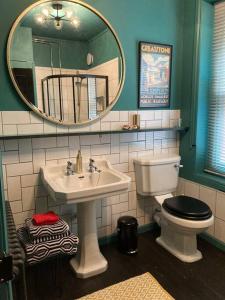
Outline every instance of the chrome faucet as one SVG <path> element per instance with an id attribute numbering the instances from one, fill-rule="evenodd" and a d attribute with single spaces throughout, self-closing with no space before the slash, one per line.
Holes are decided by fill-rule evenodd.
<path id="1" fill-rule="evenodd" d="M 73 175 L 74 174 L 73 167 L 73 163 L 71 161 L 67 161 L 67 166 L 66 170 L 68 170 L 66 172 L 67 176 Z"/>
<path id="2" fill-rule="evenodd" d="M 97 167 L 94 165 L 95 161 L 91 158 L 89 160 L 89 167 L 88 171 L 91 173 L 95 173 L 93 172 L 97 171 Z"/>

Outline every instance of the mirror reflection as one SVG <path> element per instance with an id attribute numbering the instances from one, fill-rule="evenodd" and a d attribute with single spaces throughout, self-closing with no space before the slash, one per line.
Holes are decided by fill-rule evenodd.
<path id="1" fill-rule="evenodd" d="M 102 18 L 85 6 L 71 1 L 46 1 L 31 8 L 14 26 L 12 36 L 9 40 L 9 67 L 14 83 L 31 108 L 35 106 L 39 112 L 56 121 L 69 124 L 80 123 L 95 119 L 103 113 L 115 102 L 121 86 L 123 71 L 122 56 L 118 41 L 109 27 Z"/>

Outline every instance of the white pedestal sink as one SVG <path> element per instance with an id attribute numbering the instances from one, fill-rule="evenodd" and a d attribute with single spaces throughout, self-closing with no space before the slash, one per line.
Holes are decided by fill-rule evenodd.
<path id="1" fill-rule="evenodd" d="M 95 162 L 99 172 L 91 173 L 87 171 L 83 172 L 82 174 L 66 175 L 66 166 L 62 165 L 48 166 L 41 168 L 41 176 L 45 186 L 53 199 L 64 201 L 68 204 L 78 203 L 77 204 L 78 235 L 80 240 L 80 245 L 78 253 L 76 257 L 71 259 L 70 263 L 79 278 L 87 278 L 102 273 L 107 269 L 108 263 L 101 253 L 99 249 L 97 234 L 95 200 L 104 198 L 118 194 L 127 191 L 129 187 L 130 177 L 114 169 L 107 160 L 100 160 Z M 88 169 L 87 163 L 84 163 L 84 170 Z"/>

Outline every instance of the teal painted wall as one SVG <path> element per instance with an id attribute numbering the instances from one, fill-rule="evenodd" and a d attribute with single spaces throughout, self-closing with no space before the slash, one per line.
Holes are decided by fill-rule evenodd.
<path id="1" fill-rule="evenodd" d="M 199 65 L 199 73 L 197 85 L 198 85 L 198 92 L 197 115 L 196 138 L 196 166 L 197 170 L 202 170 L 205 166 L 205 157 L 207 145 L 207 122 L 208 118 L 209 98 L 210 89 L 211 69 L 212 42 L 213 38 L 213 32 L 214 10 L 213 6 L 203 1 L 201 8 L 201 29 L 200 42 Z"/>
<path id="2" fill-rule="evenodd" d="M 104 15 L 112 25 L 118 34 L 124 50 L 126 62 L 126 80 L 125 85 L 119 100 L 114 109 L 119 110 L 132 110 L 137 109 L 138 69 L 138 44 L 139 40 L 164 43 L 173 45 L 172 85 L 171 88 L 171 108 L 180 108 L 180 103 L 183 94 L 181 85 L 183 54 L 183 32 L 184 4 L 187 0 L 142 0 L 138 1 L 120 0 L 87 0 L 86 2 L 92 5 Z M 34 2 L 30 0 L 9 0 L 7 1 L 1 1 L 0 7 L 4 14 L 1 19 L 0 60 L 1 67 L 0 70 L 0 110 L 26 110 L 28 109 L 22 102 L 14 89 L 9 77 L 6 62 L 6 46 L 8 34 L 11 26 L 16 17 L 20 13 L 28 6 Z"/>
<path id="3" fill-rule="evenodd" d="M 185 10 L 183 30 L 183 51 L 182 74 L 182 85 L 181 83 L 182 90 L 181 113 L 182 121 L 184 126 L 189 126 L 191 113 L 190 100 L 192 96 L 192 87 L 193 65 L 193 59 L 195 32 L 195 28 L 196 6 L 196 0 L 189 0 L 184 2 L 184 10 Z M 187 133 L 184 138 L 186 141 L 190 140 Z"/>
<path id="4" fill-rule="evenodd" d="M 89 52 L 93 54 L 94 58 L 94 63 L 90 67 L 94 67 L 98 65 L 120 56 L 120 53 L 115 39 L 113 34 L 109 30 L 105 30 L 87 42 L 83 41 L 59 40 L 51 38 L 41 37 L 34 37 L 39 38 L 51 43 L 53 56 L 53 67 L 60 67 L 59 60 L 59 44 L 60 46 L 61 60 L 61 64 L 62 68 L 73 69 L 81 69 L 85 70 L 90 68 L 86 62 L 86 57 Z M 51 67 L 51 48 L 49 44 L 46 44 L 33 42 L 34 62 L 36 66 L 47 67 Z"/>
<path id="5" fill-rule="evenodd" d="M 12 44 L 13 44 L 12 48 L 13 50 L 10 54 L 11 56 L 12 66 L 16 68 L 32 68 L 33 66 L 33 58 L 32 37 L 32 32 L 30 28 L 29 28 L 18 26 L 16 33 L 14 36 Z"/>
<path id="6" fill-rule="evenodd" d="M 186 12 L 184 20 L 184 40 L 183 47 L 184 51 L 183 55 L 184 55 L 182 81 L 182 89 L 183 91 L 181 109 L 181 116 L 183 125 L 186 126 L 191 127 L 192 121 L 193 100 L 195 97 L 193 90 L 194 90 L 194 85 L 193 78 L 195 70 L 194 55 L 196 33 L 197 21 L 196 23 L 197 13 L 197 1 L 193 0 L 185 1 L 185 10 Z M 182 137 L 180 145 L 180 152 L 184 166 L 181 170 L 180 175 L 186 178 L 187 174 L 193 174 L 193 169 L 195 169 L 195 148 L 191 145 L 193 145 L 192 136 L 192 130 L 190 130 Z"/>
<path id="7" fill-rule="evenodd" d="M 32 69 L 33 75 L 33 82 L 35 82 L 34 58 L 33 53 L 32 36 L 32 32 L 31 28 L 20 26 L 18 26 L 12 40 L 12 51 L 10 52 L 11 66 L 13 68 L 23 68 Z M 36 85 L 34 85 L 34 95 L 35 103 L 37 103 L 37 98 Z"/>
<path id="8" fill-rule="evenodd" d="M 75 42 L 70 40 L 60 40 L 49 38 L 43 37 L 44 40 L 51 42 L 52 47 L 53 59 L 53 67 L 60 67 L 59 60 L 59 45 L 60 43 L 61 60 L 62 68 L 73 69 L 87 69 L 88 67 L 86 63 L 86 58 L 88 51 L 88 45 L 86 42 L 78 41 Z M 34 60 L 35 66 L 50 67 L 51 63 L 50 46 L 46 44 L 44 44 L 33 42 Z"/>
<path id="9" fill-rule="evenodd" d="M 89 41 L 88 46 L 89 51 L 94 57 L 94 61 L 92 66 L 90 67 L 94 67 L 98 65 L 108 61 L 116 57 L 120 57 L 120 54 L 117 43 L 114 37 L 114 36 L 110 30 L 105 30 L 105 31 L 99 34 L 95 37 Z"/>
<path id="10" fill-rule="evenodd" d="M 188 50 L 188 42 L 184 40 L 184 53 L 185 61 L 183 69 L 183 81 L 182 85 L 183 89 L 183 93 L 181 115 L 183 120 L 183 124 L 190 127 L 189 132 L 183 136 L 181 140 L 180 152 L 184 167 L 181 171 L 181 176 L 192 181 L 221 190 L 225 191 L 224 178 L 209 174 L 204 172 L 205 162 L 205 154 L 207 150 L 207 120 L 209 101 L 210 77 L 211 72 L 210 68 L 211 62 L 211 51 L 213 30 L 214 8 L 212 4 L 207 1 L 199 0 L 195 1 L 189 0 L 191 1 L 185 4 L 189 6 L 189 10 L 193 9 L 196 13 L 198 4 L 199 5 L 200 11 L 200 17 L 198 21 L 193 15 L 192 18 L 188 17 L 188 9 L 187 12 L 186 17 L 189 23 L 185 27 L 184 36 L 187 37 L 187 29 L 191 37 L 188 39 L 193 41 L 189 47 L 194 48 L 199 41 L 199 53 L 195 53 L 197 56 L 197 64 L 193 64 L 196 58 L 190 56 L 195 52 Z M 196 35 L 198 24 L 200 27 L 200 36 Z"/>

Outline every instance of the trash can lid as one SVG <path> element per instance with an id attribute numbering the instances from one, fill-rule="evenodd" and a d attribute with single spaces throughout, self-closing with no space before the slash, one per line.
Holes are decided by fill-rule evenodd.
<path id="1" fill-rule="evenodd" d="M 137 219 L 135 217 L 129 216 L 123 216 L 119 218 L 118 221 L 118 226 L 125 226 L 138 225 Z"/>

